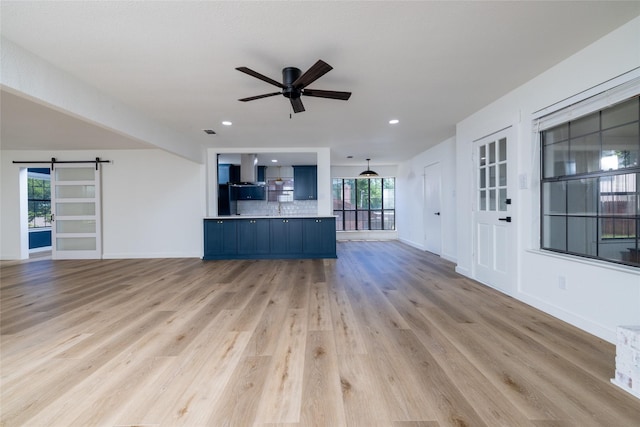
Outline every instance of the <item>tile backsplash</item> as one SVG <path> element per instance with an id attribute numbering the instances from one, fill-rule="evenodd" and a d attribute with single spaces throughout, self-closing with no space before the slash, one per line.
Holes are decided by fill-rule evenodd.
<path id="1" fill-rule="evenodd" d="M 317 215 L 317 200 L 295 200 L 291 202 L 269 202 L 262 200 L 243 200 L 237 202 L 237 212 L 239 215 L 252 216 L 281 216 L 312 215 Z"/>

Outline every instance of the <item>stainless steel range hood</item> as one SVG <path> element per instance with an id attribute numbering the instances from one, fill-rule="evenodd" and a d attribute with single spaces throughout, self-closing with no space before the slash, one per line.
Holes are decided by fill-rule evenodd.
<path id="1" fill-rule="evenodd" d="M 257 180 L 257 156 L 254 154 L 241 154 L 240 177 L 240 181 L 243 183 L 255 183 Z"/>
<path id="2" fill-rule="evenodd" d="M 235 186 L 260 186 L 264 185 L 264 182 L 259 182 L 257 177 L 258 175 L 258 168 L 257 164 L 258 160 L 256 154 L 241 154 L 240 171 L 240 181 L 230 183 L 230 185 Z"/>

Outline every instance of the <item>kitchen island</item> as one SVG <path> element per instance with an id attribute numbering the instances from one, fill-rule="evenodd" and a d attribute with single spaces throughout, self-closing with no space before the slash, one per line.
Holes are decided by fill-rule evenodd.
<path id="1" fill-rule="evenodd" d="M 237 216 L 228 216 L 208 217 L 204 218 L 204 260 L 239 259 L 283 259 L 290 258 L 294 259 L 313 258 L 336 258 L 336 231 L 335 216 Z"/>

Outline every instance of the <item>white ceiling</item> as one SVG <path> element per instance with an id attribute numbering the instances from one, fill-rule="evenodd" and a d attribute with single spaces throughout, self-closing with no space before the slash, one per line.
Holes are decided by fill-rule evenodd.
<path id="1" fill-rule="evenodd" d="M 372 158 L 372 165 L 401 162 L 454 135 L 457 122 L 640 14 L 640 2 L 589 1 L 585 2 L 483 2 L 408 2 L 269 1 L 257 2 L 17 2 L 1 1 L 1 36 L 111 96 L 206 146 L 235 147 L 332 147 L 332 164 L 364 164 L 364 158 Z M 110 130 L 2 91 L 2 148 L 32 149 L 141 148 L 154 142 L 131 139 L 117 129 Z M 290 101 L 279 96 L 243 103 L 236 99 L 276 91 L 276 87 L 234 70 L 243 65 L 280 82 L 282 67 L 293 66 L 305 70 L 320 58 L 335 68 L 308 87 L 353 92 L 349 101 L 302 97 L 307 111 L 290 117 Z M 214 129 L 218 134 L 207 137 L 201 129 Z M 233 127 L 221 126 L 223 119 L 233 121 Z M 401 120 L 396 126 L 387 124 L 392 117 Z"/>

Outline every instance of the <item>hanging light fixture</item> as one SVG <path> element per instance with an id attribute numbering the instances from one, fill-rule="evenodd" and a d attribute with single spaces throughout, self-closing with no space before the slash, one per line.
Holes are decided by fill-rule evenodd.
<path id="1" fill-rule="evenodd" d="M 281 166 L 278 166 L 278 177 L 275 181 L 275 184 L 278 186 L 282 186 L 284 183 L 283 179 L 281 177 Z"/>
<path id="2" fill-rule="evenodd" d="M 371 177 L 375 177 L 380 176 L 376 172 L 371 170 L 369 166 L 370 159 L 366 159 L 367 161 L 367 170 L 364 171 L 359 174 L 360 177 L 368 178 Z"/>

